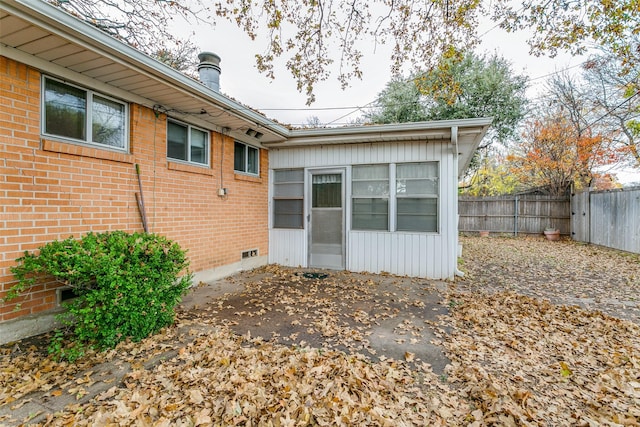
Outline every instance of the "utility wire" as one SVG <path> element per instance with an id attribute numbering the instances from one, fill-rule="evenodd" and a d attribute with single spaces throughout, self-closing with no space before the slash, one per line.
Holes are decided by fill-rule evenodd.
<path id="1" fill-rule="evenodd" d="M 362 106 L 323 107 L 311 108 L 257 108 L 258 111 L 329 111 L 352 110 L 352 111 L 324 124 L 323 126 L 341 124 L 337 122 L 343 119 L 362 110 L 376 108 L 375 104 L 378 100 L 376 99 Z M 585 62 L 584 62 L 556 71 L 539 76 L 533 77 L 529 79 L 529 82 L 544 79 L 564 72 L 568 70 L 583 66 Z M 412 77 L 408 77 L 402 80 L 407 83 L 415 79 Z M 253 110 L 247 107 L 246 110 Z M 401 106 L 405 104 L 400 104 L 397 106 Z M 532 100 L 539 99 L 541 98 L 535 98 Z"/>
<path id="2" fill-rule="evenodd" d="M 640 96 L 640 91 L 637 91 L 637 92 L 614 107 L 610 109 L 598 118 L 593 121 L 592 122 L 587 124 L 587 128 L 588 127 L 592 126 L 602 120 L 615 111 L 626 104 L 627 103 L 631 102 L 632 99 L 638 96 Z"/>

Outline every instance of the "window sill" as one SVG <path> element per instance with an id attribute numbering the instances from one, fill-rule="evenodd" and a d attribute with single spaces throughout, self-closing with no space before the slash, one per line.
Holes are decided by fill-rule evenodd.
<path id="1" fill-rule="evenodd" d="M 214 172 L 211 168 L 204 166 L 199 166 L 191 165 L 169 161 L 168 160 L 167 168 L 170 170 L 185 172 L 204 175 L 213 176 Z"/>
<path id="2" fill-rule="evenodd" d="M 258 183 L 262 183 L 262 178 L 259 176 L 244 174 L 236 172 L 234 172 L 234 176 L 235 180 L 251 182 Z"/>
<path id="3" fill-rule="evenodd" d="M 42 138 L 42 150 L 45 151 L 78 156 L 132 164 L 134 163 L 134 156 L 127 153 L 113 151 L 106 149 L 102 149 L 95 147 L 52 140 Z"/>
<path id="4" fill-rule="evenodd" d="M 357 233 L 374 233 L 378 234 L 411 235 L 417 235 L 415 234 L 423 235 L 434 235 L 436 236 L 442 234 L 437 231 L 417 231 L 397 230 L 393 231 L 385 230 L 367 230 L 353 229 L 348 232 Z"/>

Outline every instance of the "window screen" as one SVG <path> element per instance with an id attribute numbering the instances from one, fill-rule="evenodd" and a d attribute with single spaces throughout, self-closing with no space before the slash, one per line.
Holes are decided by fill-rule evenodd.
<path id="1" fill-rule="evenodd" d="M 401 231 L 438 232 L 438 195 L 439 191 L 438 166 L 437 162 L 398 164 L 396 170 L 396 199 L 397 207 L 396 230 Z"/>
<path id="2" fill-rule="evenodd" d="M 169 120 L 167 126 L 167 158 L 205 165 L 209 165 L 209 141 L 208 132 L 193 127 L 189 125 Z"/>
<path id="3" fill-rule="evenodd" d="M 320 174 L 318 175 L 313 175 L 312 182 L 312 207 L 317 208 L 335 208 L 342 207 L 342 174 Z"/>
<path id="4" fill-rule="evenodd" d="M 169 158 L 187 161 L 188 133 L 187 126 L 170 121 L 168 122 L 167 141 L 167 155 Z"/>
<path id="5" fill-rule="evenodd" d="M 234 145 L 234 170 L 238 172 L 242 172 L 255 175 L 259 175 L 259 149 L 255 147 L 236 141 Z"/>
<path id="6" fill-rule="evenodd" d="M 273 199 L 273 228 L 291 228 L 300 229 L 304 227 L 303 219 L 304 215 L 303 197 L 304 195 L 304 173 L 303 169 L 287 169 L 283 170 L 274 170 Z"/>
<path id="7" fill-rule="evenodd" d="M 369 165 L 353 166 L 352 171 L 352 229 L 357 230 L 389 230 L 389 166 L 385 164 L 383 165 Z"/>

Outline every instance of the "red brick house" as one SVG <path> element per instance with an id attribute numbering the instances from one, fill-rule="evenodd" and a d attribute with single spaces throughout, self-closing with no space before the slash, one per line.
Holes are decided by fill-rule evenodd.
<path id="1" fill-rule="evenodd" d="M 201 57 L 201 82 L 187 77 L 40 0 L 2 0 L 0 10 L 0 299 L 15 282 L 10 270 L 17 257 L 52 240 L 107 230 L 142 231 L 143 223 L 138 201 L 142 195 L 148 230 L 176 241 L 187 250 L 196 279 L 205 281 L 271 262 L 314 268 L 311 251 L 301 259 L 290 259 L 290 253 L 307 253 L 307 227 L 292 216 L 295 226 L 278 226 L 282 212 L 272 209 L 285 205 L 274 191 L 288 188 L 278 179 L 290 170 L 302 170 L 301 189 L 311 182 L 321 166 L 347 180 L 340 188 L 343 206 L 342 250 L 359 251 L 352 229 L 350 180 L 352 165 L 340 163 L 305 165 L 287 154 L 291 150 L 312 150 L 322 145 L 349 144 L 372 148 L 370 144 L 404 144 L 406 156 L 374 161 L 391 170 L 393 178 L 410 161 L 421 160 L 435 177 L 424 178 L 437 184 L 429 202 L 437 216 L 434 229 L 403 232 L 393 218 L 406 202 L 421 200 L 392 195 L 387 202 L 389 227 L 376 232 L 414 237 L 416 249 L 438 252 L 439 264 L 436 270 L 395 269 L 393 261 L 387 271 L 439 278 L 453 277 L 457 250 L 456 182 L 489 125 L 491 119 L 355 128 L 343 130 L 292 131 L 218 92 L 219 60 L 215 55 Z M 64 295 L 58 283 L 46 283 L 35 288 L 28 296 L 0 305 L 0 343 L 50 329 L 53 315 Z M 337 268 L 364 270 L 368 264 L 343 254 Z M 291 201 L 301 219 L 316 206 Z M 277 154 L 278 172 L 270 168 L 270 150 Z M 273 245 L 289 245 L 293 235 L 296 243 L 282 253 Z M 354 157 L 354 162 L 371 161 L 368 157 Z M 357 235 L 364 243 L 369 236 L 361 231 Z M 358 210 L 373 198 L 358 201 Z M 421 150 L 428 144 L 438 150 Z M 440 249 L 446 241 L 446 258 Z M 425 158 L 412 158 L 417 152 Z"/>

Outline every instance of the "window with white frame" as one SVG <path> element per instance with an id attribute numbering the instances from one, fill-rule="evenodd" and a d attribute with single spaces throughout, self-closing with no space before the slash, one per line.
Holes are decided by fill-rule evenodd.
<path id="1" fill-rule="evenodd" d="M 86 143 L 99 145 L 124 151 L 128 149 L 128 105 L 105 95 L 73 85 L 48 77 L 43 77 L 43 113 L 42 125 L 44 134 Z"/>
<path id="2" fill-rule="evenodd" d="M 178 122 L 171 119 L 167 121 L 167 157 L 171 159 L 183 161 L 200 165 L 209 165 L 209 132 L 194 127 L 190 125 Z"/>
<path id="3" fill-rule="evenodd" d="M 439 185 L 438 162 L 424 162 L 422 163 L 413 163 L 397 164 L 396 171 L 396 231 L 438 232 L 438 203 Z"/>
<path id="4" fill-rule="evenodd" d="M 389 230 L 389 165 L 384 164 L 382 165 L 360 165 L 352 167 L 352 229 L 357 230 Z"/>
<path id="5" fill-rule="evenodd" d="M 236 141 L 234 147 L 234 171 L 255 175 L 259 175 L 259 149 L 255 147 Z"/>
<path id="6" fill-rule="evenodd" d="M 281 170 L 274 170 L 273 179 L 273 228 L 287 228 L 300 229 L 304 227 L 303 219 L 304 215 L 303 197 L 304 195 L 304 169 L 285 169 Z"/>

